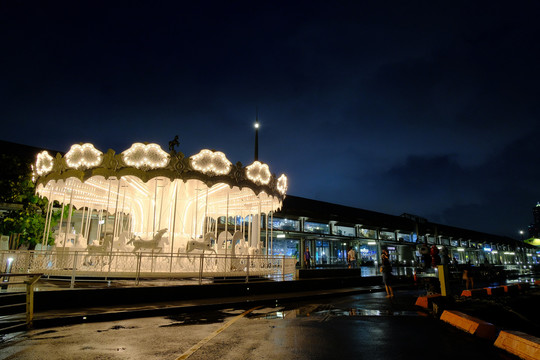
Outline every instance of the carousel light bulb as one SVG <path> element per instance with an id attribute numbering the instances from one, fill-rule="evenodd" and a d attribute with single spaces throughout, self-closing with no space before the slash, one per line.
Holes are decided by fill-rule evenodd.
<path id="1" fill-rule="evenodd" d="M 49 155 L 50 154 L 46 151 L 42 151 L 37 155 L 36 166 L 36 171 L 39 176 L 41 176 L 48 173 L 52 170 L 53 166 L 53 157 Z"/>
<path id="2" fill-rule="evenodd" d="M 258 161 L 256 161 L 246 168 L 246 175 L 248 179 L 256 183 L 260 183 L 261 184 L 266 185 L 270 182 L 271 176 L 269 168 L 267 164 L 263 164 Z"/>
<path id="3" fill-rule="evenodd" d="M 205 173 L 213 173 L 217 175 L 225 175 L 229 173 L 231 169 L 232 164 L 226 157 L 223 153 L 218 151 L 214 152 L 210 150 L 205 149 L 197 154 L 191 157 L 191 164 L 195 170 Z"/>

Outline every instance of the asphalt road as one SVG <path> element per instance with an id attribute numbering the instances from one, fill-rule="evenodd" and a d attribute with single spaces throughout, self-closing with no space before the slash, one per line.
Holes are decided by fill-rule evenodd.
<path id="1" fill-rule="evenodd" d="M 381 292 L 289 303 L 257 308 L 249 306 L 219 310 L 181 313 L 168 316 L 74 325 L 9 334 L 2 337 L 0 344 L 0 359 L 181 359 L 428 359 L 518 359 L 495 347 L 489 342 L 472 336 L 419 311 L 414 305 L 415 293 L 399 291 L 394 299 L 388 299 Z"/>

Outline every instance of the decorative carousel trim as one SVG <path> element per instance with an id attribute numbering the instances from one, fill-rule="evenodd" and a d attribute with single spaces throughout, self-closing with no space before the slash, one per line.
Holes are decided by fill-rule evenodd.
<path id="1" fill-rule="evenodd" d="M 42 176 L 47 174 L 52 171 L 54 162 L 54 158 L 46 151 L 41 151 L 43 152 L 38 153 L 36 163 L 35 169 L 38 176 Z"/>
<path id="2" fill-rule="evenodd" d="M 64 158 L 68 167 L 77 169 L 84 168 L 90 168 L 98 166 L 102 163 L 103 159 L 103 153 L 95 148 L 92 144 L 86 143 L 82 145 L 76 144 L 71 146 L 71 148 Z"/>
<path id="3" fill-rule="evenodd" d="M 232 163 L 227 159 L 224 153 L 217 151 L 212 151 L 207 149 L 203 149 L 197 154 L 191 157 L 190 160 L 191 166 L 196 170 L 201 172 L 205 174 L 209 173 L 219 175 L 224 175 L 228 174 L 231 170 Z"/>
<path id="4" fill-rule="evenodd" d="M 161 149 L 160 145 L 154 144 L 134 143 L 130 148 L 122 153 L 122 157 L 124 161 L 128 166 L 132 166 L 139 169 L 143 169 L 148 168 L 153 169 L 166 167 L 170 159 L 170 155 Z"/>
<path id="5" fill-rule="evenodd" d="M 272 175 L 267 164 L 264 164 L 256 160 L 254 163 L 246 167 L 246 174 L 247 178 L 255 183 L 260 184 L 266 185 L 270 182 Z"/>
<path id="6" fill-rule="evenodd" d="M 36 184 L 46 184 L 50 181 L 66 180 L 70 178 L 75 178 L 85 182 L 92 177 L 99 176 L 107 179 L 117 179 L 127 176 L 134 176 L 140 179 L 145 183 L 157 177 L 164 177 L 172 181 L 179 179 L 185 182 L 189 180 L 199 180 L 210 186 L 220 183 L 225 183 L 231 187 L 250 188 L 257 195 L 263 192 L 282 200 L 287 190 L 287 178 L 283 174 L 278 180 L 270 171 L 268 165 L 261 163 L 257 161 L 245 168 L 240 161 L 233 165 L 220 151 L 203 150 L 194 156 L 186 157 L 181 153 L 166 154 L 157 144 L 148 144 L 136 143 L 129 149 L 117 155 L 113 150 L 108 150 L 107 154 L 100 153 L 101 162 L 95 166 L 91 166 L 91 162 L 87 161 L 78 165 L 80 161 L 76 161 L 71 155 L 68 159 L 58 154 L 53 158 L 44 151 L 36 163 L 36 170 L 39 170 Z M 89 160 L 84 155 L 84 145 L 74 148 L 81 153 L 77 156 Z M 91 149 L 87 146 L 86 150 L 97 156 Z"/>

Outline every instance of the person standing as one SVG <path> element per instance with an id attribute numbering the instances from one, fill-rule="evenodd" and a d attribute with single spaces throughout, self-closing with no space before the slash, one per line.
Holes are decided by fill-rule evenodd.
<path id="1" fill-rule="evenodd" d="M 386 297 L 394 297 L 394 295 L 392 285 L 392 267 L 389 258 L 388 250 L 383 248 L 381 257 L 381 261 L 382 267 L 381 265 L 380 271 L 382 274 L 383 278 L 383 282 L 385 285 L 386 293 L 387 293 Z"/>
<path id="2" fill-rule="evenodd" d="M 350 247 L 350 248 L 347 254 L 347 258 L 349 266 L 349 268 L 356 268 L 356 253 L 353 247 Z"/>
<path id="3" fill-rule="evenodd" d="M 306 247 L 304 254 L 304 261 L 306 269 L 310 269 L 311 260 L 311 256 L 308 247 Z"/>

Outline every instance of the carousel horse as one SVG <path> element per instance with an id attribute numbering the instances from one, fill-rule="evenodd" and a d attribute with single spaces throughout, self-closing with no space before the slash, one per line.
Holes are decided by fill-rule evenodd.
<path id="1" fill-rule="evenodd" d="M 186 245 L 186 254 L 194 250 L 202 250 L 204 255 L 204 251 L 208 250 L 214 252 L 215 255 L 217 251 L 213 248 L 212 244 L 212 240 L 216 241 L 215 240 L 215 236 L 213 232 L 207 232 L 204 236 L 203 240 L 202 241 L 198 241 L 193 239 L 189 240 Z"/>
<path id="2" fill-rule="evenodd" d="M 126 245 L 133 244 L 134 247 L 133 252 L 136 252 L 141 249 L 159 250 L 160 251 L 162 250 L 161 243 L 163 240 L 168 245 L 168 240 L 162 236 L 168 231 L 167 227 L 158 231 L 151 240 L 144 240 L 139 237 L 134 237 L 128 241 Z"/>
<path id="3" fill-rule="evenodd" d="M 106 235 L 103 239 L 103 244 L 91 244 L 87 246 L 87 253 L 84 258 L 84 265 L 96 265 L 100 263 L 106 265 L 105 257 L 106 252 L 110 250 L 112 238 L 112 235 Z"/>

